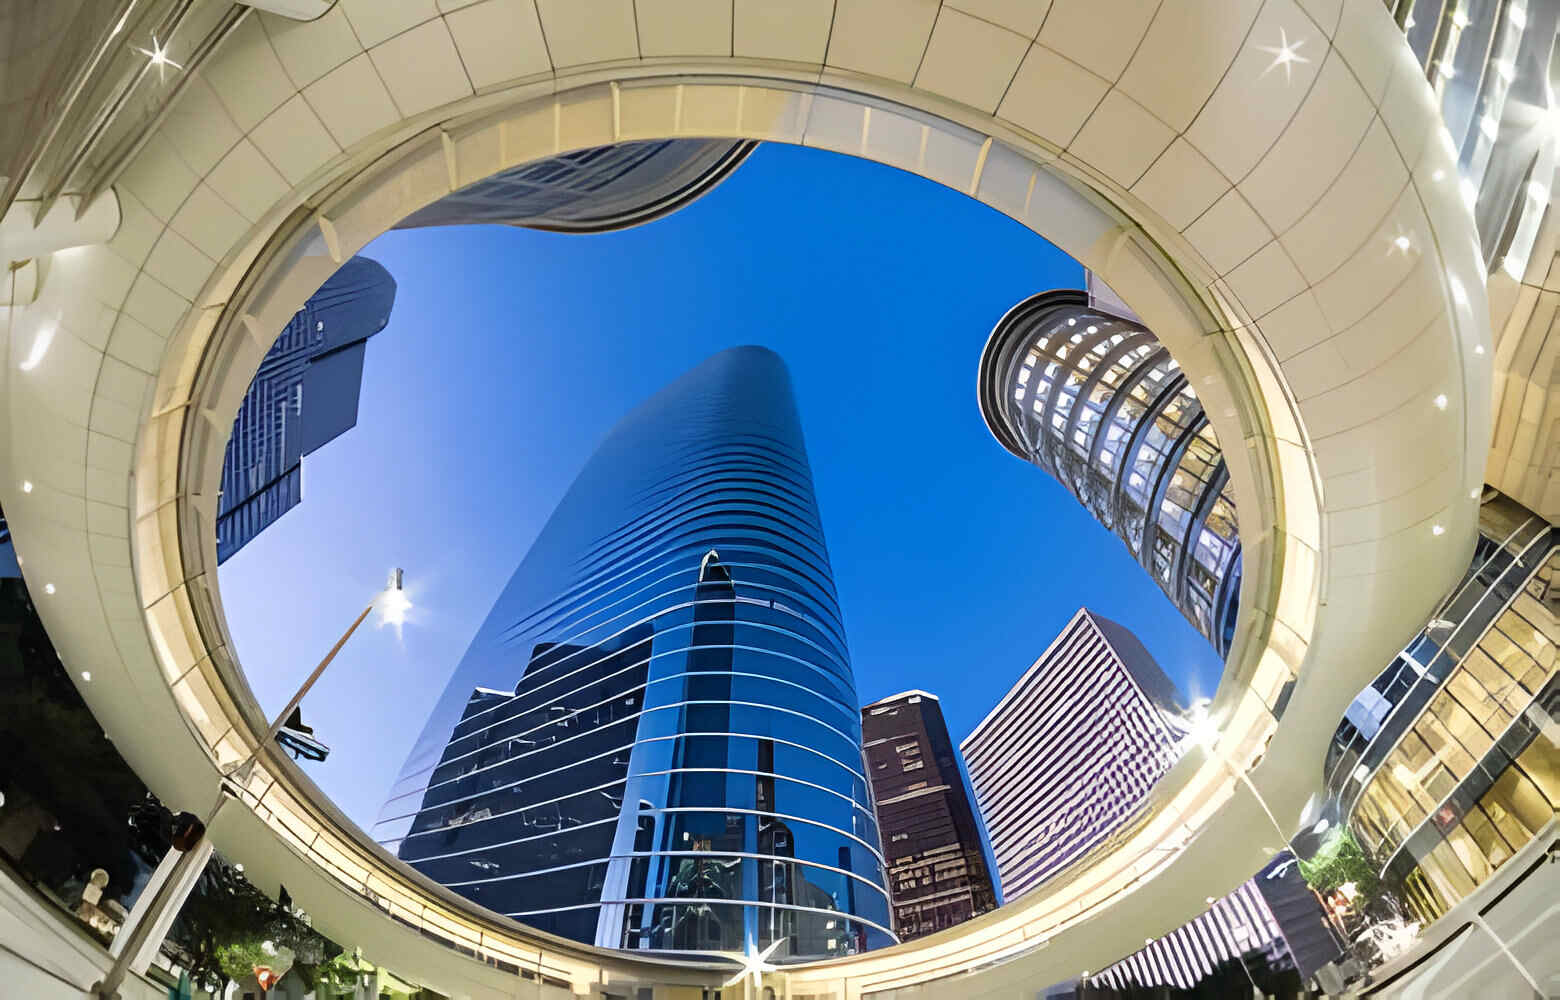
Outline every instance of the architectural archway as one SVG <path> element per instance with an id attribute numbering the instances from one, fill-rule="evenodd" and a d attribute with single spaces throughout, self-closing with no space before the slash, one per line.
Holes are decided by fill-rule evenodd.
<path id="1" fill-rule="evenodd" d="M 120 749 L 161 798 L 203 805 L 266 729 L 228 640 L 215 573 L 214 500 L 226 434 L 269 338 L 343 260 L 414 210 L 502 169 L 581 148 L 637 139 L 711 137 L 800 143 L 894 165 L 963 191 L 1048 237 L 1119 291 L 1186 369 L 1228 451 L 1246 557 L 1241 620 L 1212 714 L 1220 733 L 1163 781 L 1145 820 L 1046 888 L 992 914 L 910 945 L 790 971 L 792 991 L 846 996 L 921 988 L 966 973 L 965 995 L 996 995 L 1094 969 L 1173 927 L 1258 867 L 1302 821 L 1326 739 L 1351 697 L 1399 647 L 1467 562 L 1488 435 L 1488 329 L 1478 248 L 1428 86 L 1380 5 L 1369 1 L 1168 4 L 1058 0 L 1043 14 L 986 3 L 811 2 L 777 17 L 762 3 L 513 0 L 386 6 L 342 2 L 313 23 L 250 17 L 203 66 L 175 114 L 143 147 L 119 183 L 125 220 L 111 243 L 56 255 L 34 304 L 13 311 L 7 362 L 9 432 L 0 491 L 29 579 L 52 587 L 40 610 L 65 660 L 95 663 L 83 694 Z M 500 996 L 514 978 L 455 949 L 585 989 L 594 982 L 699 983 L 719 974 L 562 943 L 491 917 L 384 856 L 282 756 L 262 746 L 262 765 L 211 834 L 265 883 L 284 881 L 322 929 L 453 993 Z"/>

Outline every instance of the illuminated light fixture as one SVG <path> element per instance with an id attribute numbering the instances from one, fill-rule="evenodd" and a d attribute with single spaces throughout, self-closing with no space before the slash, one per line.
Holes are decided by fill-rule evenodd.
<path id="1" fill-rule="evenodd" d="M 1394 238 L 1393 243 L 1396 248 L 1401 251 L 1407 251 L 1411 245 L 1409 238 L 1405 235 L 1400 234 Z"/>
<path id="2" fill-rule="evenodd" d="M 55 333 L 55 328 L 51 325 L 43 328 L 38 334 L 27 357 L 18 366 L 21 371 L 32 371 L 40 364 L 47 353 Z"/>
<path id="3" fill-rule="evenodd" d="M 1298 50 L 1305 40 L 1301 39 L 1291 43 L 1287 38 L 1287 33 L 1280 27 L 1280 44 L 1276 46 L 1257 46 L 1258 49 L 1274 56 L 1273 60 L 1261 75 L 1264 76 L 1281 65 L 1284 69 L 1287 83 L 1292 81 L 1292 66 L 1296 63 L 1309 63 L 1309 59 L 1298 54 Z"/>
<path id="4" fill-rule="evenodd" d="M 1477 355 L 1483 355 L 1485 352 L 1482 344 L 1476 344 L 1474 348 L 1474 353 Z"/>
<path id="5" fill-rule="evenodd" d="M 1465 11 L 1460 7 L 1454 11 L 1452 18 L 1453 25 L 1460 29 L 1465 29 L 1471 23 Z"/>
<path id="6" fill-rule="evenodd" d="M 169 58 L 167 46 L 160 44 L 153 34 L 151 50 L 135 47 L 136 51 L 148 57 L 150 65 L 157 68 L 159 76 L 159 82 L 165 82 L 166 67 L 172 66 L 176 71 L 183 70 L 183 66 Z"/>
<path id="7" fill-rule="evenodd" d="M 378 626 L 392 625 L 399 631 L 413 605 L 403 589 L 403 571 L 398 568 L 390 571 L 386 587 L 377 600 L 379 615 Z"/>
<path id="8" fill-rule="evenodd" d="M 1442 410 L 1446 410 L 1448 403 L 1448 397 L 1444 394 L 1438 394 L 1433 401 L 1437 409 Z"/>
<path id="9" fill-rule="evenodd" d="M 56 590 L 55 585 L 51 583 L 46 583 L 44 587 L 45 594 L 51 595 L 55 594 Z"/>
<path id="10" fill-rule="evenodd" d="M 1211 906 L 1216 902 L 1215 897 L 1210 896 L 1205 899 L 1206 904 Z"/>
<path id="11" fill-rule="evenodd" d="M 90 683 L 92 680 L 92 675 L 90 671 L 82 671 L 80 675 L 83 681 Z"/>
<path id="12" fill-rule="evenodd" d="M 33 490 L 33 483 L 28 480 L 24 480 L 21 485 L 22 493 L 31 493 Z"/>
<path id="13" fill-rule="evenodd" d="M 1090 324 L 1086 329 L 1086 332 L 1091 335 L 1098 333 L 1098 326 Z"/>
<path id="14" fill-rule="evenodd" d="M 720 953 L 741 962 L 742 967 L 733 977 L 723 984 L 723 989 L 729 988 L 749 977 L 752 978 L 755 993 L 761 991 L 763 973 L 777 971 L 777 966 L 767 960 L 787 939 L 781 937 L 761 952 L 749 951 L 745 953 Z"/>
<path id="15" fill-rule="evenodd" d="M 1067 323 L 1070 326 L 1075 326 L 1077 321 L 1076 322 L 1076 318 L 1068 318 Z"/>
<path id="16" fill-rule="evenodd" d="M 1432 534 L 1438 537 L 1444 534 L 1446 529 L 1443 525 L 1439 524 L 1432 525 Z"/>

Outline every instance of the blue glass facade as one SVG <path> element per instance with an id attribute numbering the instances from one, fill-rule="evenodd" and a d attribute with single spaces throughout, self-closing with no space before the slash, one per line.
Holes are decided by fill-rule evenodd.
<path id="1" fill-rule="evenodd" d="M 692 951 L 761 949 L 781 940 L 777 959 L 849 954 L 893 941 L 879 837 L 863 764 L 858 703 L 798 416 L 784 363 L 768 350 L 749 347 L 725 351 L 698 366 L 631 413 L 610 433 L 572 485 L 483 624 L 430 718 L 373 832 L 382 843 L 422 872 L 486 907 L 542 929 L 611 947 Z"/>
<path id="2" fill-rule="evenodd" d="M 356 256 L 343 265 L 292 318 L 267 353 L 242 402 L 225 452 L 217 524 L 219 563 L 226 560 L 301 500 L 301 458 L 355 425 L 366 340 L 387 324 L 395 299 L 396 283 L 380 263 Z"/>

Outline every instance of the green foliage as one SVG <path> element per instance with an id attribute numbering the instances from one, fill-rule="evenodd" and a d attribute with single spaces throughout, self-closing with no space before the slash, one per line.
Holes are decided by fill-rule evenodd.
<path id="1" fill-rule="evenodd" d="M 1308 885 L 1315 891 L 1325 894 L 1333 892 L 1346 883 L 1354 883 L 1357 891 L 1368 901 L 1379 895 L 1382 888 L 1376 867 L 1347 827 L 1338 827 L 1331 831 L 1311 859 L 1299 861 L 1299 870 Z"/>
<path id="2" fill-rule="evenodd" d="M 219 856 L 213 856 L 169 932 L 169 939 L 186 952 L 191 978 L 208 988 L 223 989 L 228 981 L 248 976 L 256 965 L 275 965 L 275 958 L 261 947 L 267 940 L 277 949 L 287 948 L 295 954 L 293 967 L 308 986 L 315 981 L 314 968 L 339 953 L 340 949 L 257 889 L 236 868 Z"/>
<path id="3" fill-rule="evenodd" d="M 224 975 L 231 980 L 241 980 L 252 973 L 255 967 L 269 964 L 271 958 L 263 949 L 259 940 L 251 939 L 217 946 L 216 954 L 217 964 Z"/>

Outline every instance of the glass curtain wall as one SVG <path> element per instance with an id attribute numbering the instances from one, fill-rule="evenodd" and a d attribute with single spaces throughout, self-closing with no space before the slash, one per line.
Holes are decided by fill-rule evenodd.
<path id="1" fill-rule="evenodd" d="M 788 372 L 778 356 L 759 348 L 736 348 L 707 360 L 623 419 L 591 457 L 500 597 L 435 708 L 373 833 L 404 860 L 474 901 L 528 924 L 611 947 L 693 951 L 762 949 L 780 940 L 779 958 L 842 955 L 893 942 L 880 842 L 862 756 L 859 705 Z"/>
<path id="2" fill-rule="evenodd" d="M 1173 358 L 1138 321 L 1093 306 L 1087 292 L 1059 290 L 1041 293 L 1014 307 L 996 326 L 983 352 L 979 380 L 980 404 L 989 430 L 1009 451 L 1054 475 L 1109 529 L 1119 537 L 1185 616 L 1225 656 L 1236 624 L 1240 574 L 1238 527 L 1230 486 L 1218 439 L 1195 393 Z"/>
<path id="3" fill-rule="evenodd" d="M 1557 673 L 1560 548 L 1554 528 L 1493 490 L 1481 510 L 1481 539 L 1468 574 L 1413 644 L 1352 705 L 1329 753 L 1328 786 L 1341 802 L 1356 837 L 1400 890 L 1402 904 L 1412 918 L 1428 924 L 1463 899 L 1555 818 L 1560 801 L 1560 758 L 1553 741 L 1554 717 L 1560 710 L 1560 678 Z"/>

